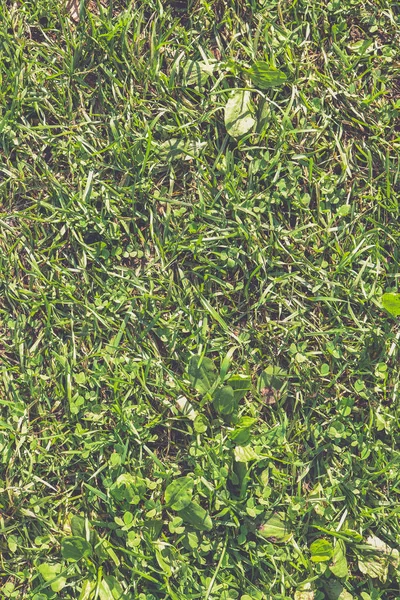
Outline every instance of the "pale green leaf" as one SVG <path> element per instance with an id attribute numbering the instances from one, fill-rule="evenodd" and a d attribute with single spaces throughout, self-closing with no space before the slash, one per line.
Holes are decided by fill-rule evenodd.
<path id="1" fill-rule="evenodd" d="M 110 490 L 111 495 L 117 500 L 122 502 L 125 501 L 129 503 L 136 503 L 136 501 L 142 497 L 146 490 L 146 486 L 143 479 L 129 473 L 122 473 L 117 479 L 111 487 Z"/>
<path id="2" fill-rule="evenodd" d="M 262 524 L 259 530 L 262 537 L 269 539 L 270 541 L 283 542 L 288 541 L 293 536 L 288 527 L 287 521 L 283 513 L 275 513 L 266 521 Z"/>
<path id="3" fill-rule="evenodd" d="M 176 405 L 181 412 L 188 418 L 193 421 L 195 420 L 198 414 L 189 400 L 184 396 L 179 396 L 176 401 Z"/>
<path id="4" fill-rule="evenodd" d="M 49 582 L 51 588 L 54 592 L 58 592 L 62 590 L 66 584 L 66 577 L 60 575 L 63 566 L 59 563 L 52 564 L 44 563 L 38 566 L 38 570 L 46 582 Z"/>
<path id="5" fill-rule="evenodd" d="M 386 582 L 390 565 L 397 568 L 399 564 L 399 551 L 392 548 L 376 536 L 369 536 L 366 541 L 366 547 L 364 547 L 362 556 L 358 558 L 358 565 L 359 569 L 362 573 L 367 574 L 372 578 L 378 578 L 382 583 Z"/>
<path id="6" fill-rule="evenodd" d="M 310 547 L 311 557 L 311 561 L 316 562 L 325 562 L 330 560 L 333 556 L 333 548 L 331 543 L 327 540 L 321 538 L 316 540 L 312 543 Z"/>
<path id="7" fill-rule="evenodd" d="M 306 583 L 308 584 L 303 584 L 301 588 L 295 591 L 294 598 L 294 600 L 314 600 L 315 596 L 315 591 L 312 587 L 311 583 Z"/>
<path id="8" fill-rule="evenodd" d="M 156 146 L 162 159 L 168 162 L 174 160 L 189 160 L 199 155 L 201 150 L 206 144 L 206 142 L 201 142 L 197 140 L 171 138 Z"/>
<path id="9" fill-rule="evenodd" d="M 183 509 L 190 504 L 192 498 L 194 483 L 192 478 L 188 477 L 180 477 L 167 486 L 165 493 L 165 498 L 166 504 L 174 510 L 179 511 Z"/>
<path id="10" fill-rule="evenodd" d="M 341 540 L 337 540 L 334 548 L 333 553 L 332 561 L 329 567 L 331 572 L 337 577 L 342 578 L 347 577 L 348 573 L 348 567 L 346 557 L 346 550 L 344 542 Z"/>
<path id="11" fill-rule="evenodd" d="M 62 569 L 62 565 L 59 563 L 51 564 L 47 563 L 43 563 L 38 566 L 38 570 L 39 572 L 42 576 L 45 581 L 50 581 L 55 578 L 59 575 Z"/>
<path id="12" fill-rule="evenodd" d="M 209 77 L 213 73 L 214 67 L 210 65 L 203 62 L 197 61 L 192 60 L 187 62 L 182 69 L 183 73 L 183 81 L 184 85 L 189 86 L 196 86 L 200 88 L 204 85 Z"/>
<path id="13" fill-rule="evenodd" d="M 382 296 L 381 301 L 382 301 L 382 305 L 391 315 L 395 317 L 400 316 L 400 294 L 392 293 L 387 293 Z"/>
<path id="14" fill-rule="evenodd" d="M 236 446 L 234 450 L 234 455 L 236 462 L 245 463 L 259 458 L 257 454 L 251 446 Z"/>
<path id="15" fill-rule="evenodd" d="M 234 137 L 239 137 L 246 134 L 252 130 L 256 122 L 252 115 L 251 106 L 251 96 L 249 91 L 236 90 L 229 99 L 225 107 L 225 115 L 224 113 L 225 124 L 228 134 Z"/>
<path id="16" fill-rule="evenodd" d="M 92 593 L 94 590 L 96 586 L 96 581 L 87 579 L 83 582 L 80 594 L 78 600 L 91 600 L 92 598 Z"/>

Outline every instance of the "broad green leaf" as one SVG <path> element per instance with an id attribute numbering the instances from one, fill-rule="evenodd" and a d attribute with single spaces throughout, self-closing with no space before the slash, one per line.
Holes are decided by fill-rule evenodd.
<path id="1" fill-rule="evenodd" d="M 348 567 L 346 557 L 346 550 L 344 542 L 341 540 L 337 540 L 333 551 L 333 555 L 331 564 L 329 566 L 331 572 L 337 577 L 342 578 L 347 577 L 348 573 Z"/>
<path id="2" fill-rule="evenodd" d="M 18 547 L 18 540 L 17 536 L 13 535 L 9 535 L 7 538 L 7 543 L 9 550 L 13 553 L 15 553 Z"/>
<path id="3" fill-rule="evenodd" d="M 246 443 L 250 438 L 251 433 L 251 429 L 256 422 L 257 422 L 257 418 L 245 417 L 241 417 L 236 425 L 234 431 L 230 433 L 230 438 L 236 442 L 239 446 Z"/>
<path id="4" fill-rule="evenodd" d="M 208 422 L 206 416 L 202 414 L 198 414 L 195 419 L 193 424 L 194 430 L 198 433 L 204 433 L 208 428 Z"/>
<path id="5" fill-rule="evenodd" d="M 51 580 L 58 576 L 60 573 L 62 569 L 62 565 L 59 563 L 51 564 L 47 563 L 43 563 L 38 566 L 38 570 L 46 582 Z"/>
<path id="6" fill-rule="evenodd" d="M 246 70 L 246 71 L 255 87 L 262 89 L 267 89 L 281 86 L 286 82 L 287 78 L 283 72 L 271 66 L 267 63 L 263 61 L 258 61 L 253 64 L 251 68 Z"/>
<path id="7" fill-rule="evenodd" d="M 246 134 L 252 130 L 256 122 L 252 115 L 251 108 L 251 96 L 249 91 L 236 90 L 229 99 L 225 107 L 225 112 L 224 117 L 226 129 L 229 135 L 233 137 L 239 137 Z"/>
<path id="8" fill-rule="evenodd" d="M 87 539 L 87 527 L 86 520 L 85 518 L 78 515 L 75 515 L 71 517 L 71 531 L 73 536 L 84 537 L 82 538 Z"/>
<path id="9" fill-rule="evenodd" d="M 155 540 L 159 538 L 162 528 L 163 523 L 162 520 L 158 519 L 149 519 L 144 522 L 144 529 L 152 540 Z"/>
<path id="10" fill-rule="evenodd" d="M 327 600 L 353 600 L 353 596 L 349 593 L 339 581 L 332 579 L 326 581 L 324 586 L 324 590 Z"/>
<path id="11" fill-rule="evenodd" d="M 76 536 L 71 536 L 73 537 L 64 538 L 61 543 L 61 553 L 63 558 L 72 562 L 76 562 L 80 560 L 84 557 L 90 556 L 92 552 L 91 546 L 84 538 Z"/>
<path id="12" fill-rule="evenodd" d="M 366 541 L 366 545 L 362 550 L 362 556 L 358 558 L 358 565 L 359 569 L 362 573 L 367 574 L 372 578 L 377 578 L 383 583 L 387 581 L 389 566 L 391 565 L 396 568 L 399 566 L 399 551 L 390 547 L 384 542 L 375 536 L 369 536 Z"/>
<path id="13" fill-rule="evenodd" d="M 54 592 L 58 592 L 62 590 L 66 584 L 66 577 L 60 575 L 63 566 L 59 563 L 53 564 L 46 563 L 42 563 L 38 568 L 38 570 L 46 582 L 50 582 L 50 587 Z"/>
<path id="14" fill-rule="evenodd" d="M 226 415 L 232 414 L 235 410 L 237 408 L 237 404 L 235 400 L 233 388 L 229 386 L 224 386 L 216 391 L 213 398 L 213 405 L 216 410 L 219 414 Z"/>
<path id="15" fill-rule="evenodd" d="M 271 447 L 275 447 L 283 444 L 285 440 L 286 434 L 286 427 L 284 422 L 273 427 L 267 432 L 265 436 L 265 440 L 269 445 Z"/>
<path id="16" fill-rule="evenodd" d="M 193 386 L 199 393 L 203 394 L 207 393 L 217 380 L 217 371 L 213 361 L 205 356 L 199 365 L 200 357 L 196 356 L 192 356 L 189 362 L 188 369 L 189 380 Z"/>
<path id="17" fill-rule="evenodd" d="M 183 509 L 190 504 L 192 498 L 194 483 L 192 478 L 188 477 L 180 477 L 167 486 L 165 493 L 165 498 L 166 504 L 174 510 L 179 511 Z"/>
<path id="18" fill-rule="evenodd" d="M 352 540 L 353 541 L 358 542 L 362 541 L 362 535 L 356 531 L 352 529 L 345 528 L 341 530 L 341 533 Z"/>
<path id="19" fill-rule="evenodd" d="M 314 600 L 315 596 L 315 592 L 313 590 L 309 591 L 303 591 L 299 590 L 295 592 L 294 596 L 294 600 Z"/>
<path id="20" fill-rule="evenodd" d="M 260 533 L 263 537 L 272 541 L 279 542 L 283 542 L 287 541 L 292 538 L 292 534 L 288 528 L 287 522 L 283 513 L 275 513 L 267 520 L 261 525 L 260 529 Z"/>
<path id="21" fill-rule="evenodd" d="M 74 379 L 77 384 L 82 384 L 82 385 L 86 383 L 86 376 L 84 372 L 80 372 L 74 375 Z"/>
<path id="22" fill-rule="evenodd" d="M 256 453 L 251 446 L 235 446 L 234 453 L 235 461 L 239 463 L 245 463 L 254 460 L 258 459 L 259 457 Z"/>
<path id="23" fill-rule="evenodd" d="M 383 307 L 394 317 L 400 316 L 400 294 L 392 293 L 387 293 L 382 296 L 381 300 Z"/>
<path id="24" fill-rule="evenodd" d="M 183 68 L 183 81 L 184 85 L 189 86 L 196 86 L 200 88 L 205 84 L 209 76 L 213 73 L 214 67 L 211 65 L 198 61 L 188 61 Z"/>
<path id="25" fill-rule="evenodd" d="M 332 544 L 328 541 L 322 538 L 316 540 L 312 543 L 310 547 L 311 557 L 311 561 L 316 562 L 325 562 L 330 560 L 333 556 L 333 549 Z"/>
<path id="26" fill-rule="evenodd" d="M 189 505 L 179 512 L 179 516 L 181 516 L 184 521 L 190 524 L 197 529 L 201 531 L 206 530 L 208 531 L 212 529 L 212 521 L 207 511 L 195 502 L 192 501 Z"/>
<path id="27" fill-rule="evenodd" d="M 235 401 L 238 402 L 242 399 L 251 388 L 251 376 L 237 374 L 230 377 L 228 381 L 227 380 L 228 385 L 232 388 L 234 393 Z"/>

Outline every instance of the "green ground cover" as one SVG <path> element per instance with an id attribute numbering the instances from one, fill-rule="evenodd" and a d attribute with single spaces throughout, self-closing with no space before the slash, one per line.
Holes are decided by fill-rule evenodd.
<path id="1" fill-rule="evenodd" d="M 81 7 L 81 23 L 74 24 L 57 0 L 13 1 L 0 2 L 0 598 L 108 600 L 268 600 L 371 600 L 400 598 L 399 320 L 382 307 L 382 295 L 399 287 L 400 11 L 398 3 L 382 0 L 299 0 L 162 2 L 153 0 Z"/>

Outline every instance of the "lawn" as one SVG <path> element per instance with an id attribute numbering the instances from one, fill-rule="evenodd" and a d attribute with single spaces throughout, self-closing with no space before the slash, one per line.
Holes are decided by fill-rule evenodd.
<path id="1" fill-rule="evenodd" d="M 5 599 L 156 600 L 392 600 L 400 598 L 400 365 L 399 361 L 400 161 L 400 7 L 390 0 L 195 0 L 89 3 L 76 23 L 58 0 L 0 0 L 0 597 Z"/>

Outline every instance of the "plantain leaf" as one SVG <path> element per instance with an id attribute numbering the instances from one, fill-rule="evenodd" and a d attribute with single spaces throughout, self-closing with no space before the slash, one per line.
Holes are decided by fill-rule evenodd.
<path id="1" fill-rule="evenodd" d="M 246 394 L 251 388 L 251 377 L 247 375 L 236 374 L 238 375 L 232 375 L 227 382 L 229 386 L 233 389 L 234 395 L 236 402 L 239 402 Z"/>
<path id="2" fill-rule="evenodd" d="M 262 89 L 266 89 L 278 87 L 284 84 L 287 79 L 285 73 L 271 66 L 264 61 L 258 61 L 253 64 L 251 68 L 246 70 L 246 71 L 255 87 Z"/>
<path id="3" fill-rule="evenodd" d="M 84 557 L 87 557 L 91 555 L 92 551 L 91 545 L 83 538 L 78 536 L 72 536 L 63 539 L 61 543 L 61 554 L 63 558 L 72 562 L 76 562 L 80 560 Z"/>
<path id="4" fill-rule="evenodd" d="M 251 108 L 251 96 L 249 91 L 237 90 L 232 94 L 225 107 L 225 124 L 228 134 L 234 137 L 240 137 L 251 131 L 256 122 L 252 115 Z"/>
<path id="5" fill-rule="evenodd" d="M 201 531 L 205 530 L 208 531 L 212 529 L 212 521 L 207 511 L 195 502 L 191 501 L 189 505 L 179 512 L 179 516 L 186 522 L 190 524 L 197 529 Z"/>
<path id="6" fill-rule="evenodd" d="M 168 506 L 170 506 L 173 510 L 180 511 L 190 504 L 192 498 L 194 483 L 192 478 L 188 477 L 180 477 L 167 486 L 165 493 L 165 500 Z"/>
<path id="7" fill-rule="evenodd" d="M 291 539 L 292 535 L 288 528 L 284 513 L 275 513 L 266 521 L 263 524 L 260 528 L 260 534 L 271 541 L 279 542 L 283 542 L 287 541 Z"/>
<path id="8" fill-rule="evenodd" d="M 192 356 L 189 362 L 188 369 L 189 380 L 190 380 L 194 388 L 200 393 L 204 394 L 208 392 L 215 382 L 217 378 L 217 372 L 213 361 L 207 357 L 203 357 L 200 364 L 200 357 L 196 356 Z"/>
<path id="9" fill-rule="evenodd" d="M 237 406 L 237 402 L 235 400 L 233 388 L 229 386 L 224 386 L 216 391 L 214 395 L 213 401 L 213 405 L 217 412 L 223 415 L 227 415 L 232 414 Z"/>

